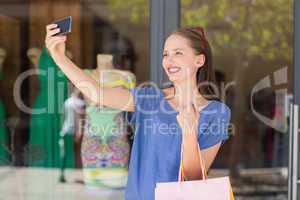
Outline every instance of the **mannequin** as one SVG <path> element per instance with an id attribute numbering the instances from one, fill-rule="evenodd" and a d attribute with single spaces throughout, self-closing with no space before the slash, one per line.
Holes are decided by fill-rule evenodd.
<path id="1" fill-rule="evenodd" d="M 77 138 L 82 138 L 81 149 L 81 154 L 84 176 L 84 181 L 87 186 L 96 186 L 94 187 L 105 186 L 111 188 L 121 188 L 125 187 L 127 180 L 128 164 L 130 148 L 128 139 L 128 135 L 125 117 L 125 113 L 119 110 L 92 105 L 91 102 L 83 97 L 84 101 L 86 104 L 81 113 L 85 113 L 84 120 L 77 120 L 77 127 L 83 126 L 80 123 L 84 122 L 84 127 L 81 136 L 77 136 Z M 129 89 L 135 87 L 135 77 L 131 72 L 114 69 L 113 61 L 113 56 L 106 54 L 99 54 L 97 57 L 97 68 L 93 70 L 85 70 L 87 74 L 93 77 L 96 81 L 100 82 L 103 87 L 123 87 Z"/>
<path id="2" fill-rule="evenodd" d="M 38 93 L 32 106 L 33 110 L 45 108 L 46 110 L 40 113 L 31 113 L 29 144 L 34 147 L 40 149 L 42 155 L 40 159 L 29 158 L 28 163 L 29 166 L 42 167 L 57 167 L 61 166 L 59 143 L 60 134 L 62 126 L 63 114 L 62 106 L 61 106 L 67 97 L 68 91 L 68 80 L 58 68 L 44 47 L 41 51 L 37 48 L 32 48 L 26 53 L 36 69 L 43 73 L 38 73 L 38 84 Z M 73 137 L 67 137 L 65 144 L 66 150 L 68 151 L 69 155 L 66 161 L 66 167 L 74 167 L 73 150 Z M 34 85 L 32 90 L 35 90 Z"/>
<path id="3" fill-rule="evenodd" d="M 35 70 L 38 70 L 39 66 L 38 67 L 39 63 L 38 64 L 42 51 L 42 49 L 37 47 L 30 47 L 27 52 L 27 56 Z M 39 92 L 39 88 L 38 86 L 39 84 L 37 80 L 35 79 L 33 80 L 31 80 L 31 92 L 30 90 L 31 95 L 30 99 L 31 105 L 37 95 L 38 90 Z M 71 52 L 67 50 L 66 53 L 68 57 L 72 59 L 72 55 Z"/>
<path id="4" fill-rule="evenodd" d="M 27 52 L 27 55 L 29 59 L 33 65 L 36 69 L 38 68 L 38 64 L 39 58 L 41 54 L 42 50 L 41 49 L 36 47 L 34 47 L 30 48 Z"/>
<path id="5" fill-rule="evenodd" d="M 2 72 L 3 64 L 6 57 L 6 50 L 2 48 L 0 48 L 0 72 Z"/>
<path id="6" fill-rule="evenodd" d="M 39 58 L 41 54 L 42 50 L 40 48 L 36 47 L 30 47 L 27 52 L 27 56 L 30 61 L 31 65 L 30 65 L 32 70 L 33 69 L 36 74 L 38 70 L 38 64 Z M 37 79 L 37 75 L 35 76 L 31 76 L 29 80 L 30 82 L 30 88 L 31 88 L 29 92 L 30 94 L 30 105 L 33 105 L 33 103 L 38 94 L 39 90 L 39 82 Z"/>
<path id="7" fill-rule="evenodd" d="M 35 68 L 38 69 L 38 63 L 40 56 L 42 52 L 42 50 L 40 48 L 36 47 L 31 47 L 27 52 L 27 56 Z M 72 59 L 72 55 L 70 51 L 67 50 L 66 53 L 67 56 Z"/>
<path id="8" fill-rule="evenodd" d="M 5 123 L 6 114 L 4 106 L 1 101 L 1 98 L 0 101 L 0 165 L 2 165 L 9 164 L 8 155 L 8 145 L 7 140 L 8 142 L 8 137 L 6 128 Z M 0 80 L 2 77 L 2 75 L 1 75 L 3 67 L 3 64 L 6 57 L 6 51 L 2 48 L 0 48 Z"/>

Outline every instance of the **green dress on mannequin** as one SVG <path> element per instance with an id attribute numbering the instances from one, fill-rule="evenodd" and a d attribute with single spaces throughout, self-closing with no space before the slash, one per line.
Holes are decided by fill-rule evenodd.
<path id="1" fill-rule="evenodd" d="M 9 164 L 8 144 L 8 133 L 5 124 L 6 120 L 6 115 L 5 108 L 0 98 L 0 165 L 5 165 Z M 2 78 L 2 74 L 3 64 L 6 57 L 6 51 L 2 48 L 0 48 L 0 81 Z"/>
<path id="2" fill-rule="evenodd" d="M 9 164 L 8 155 L 8 146 L 7 142 L 8 140 L 7 136 L 7 132 L 5 124 L 5 117 L 6 115 L 4 106 L 0 99 L 0 165 L 5 165 Z M 0 75 L 1 77 L 1 73 Z"/>
<path id="3" fill-rule="evenodd" d="M 68 81 L 67 79 L 54 62 L 50 55 L 48 54 L 46 49 L 44 48 L 39 59 L 38 66 L 39 72 L 38 76 L 39 80 L 39 93 L 34 103 L 30 127 L 30 134 L 29 147 L 32 152 L 30 153 L 28 162 L 30 166 L 41 167 L 60 167 L 61 163 L 59 144 L 60 133 L 63 120 L 64 101 L 68 98 Z M 67 155 L 66 162 L 66 167 L 70 168 L 74 167 L 74 157 L 73 138 L 71 134 L 68 134 L 65 143 Z M 38 112 L 38 109 L 44 109 L 44 111 Z"/>

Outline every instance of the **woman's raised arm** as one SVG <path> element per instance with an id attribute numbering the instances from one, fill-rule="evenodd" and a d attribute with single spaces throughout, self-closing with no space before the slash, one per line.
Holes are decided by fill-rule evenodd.
<path id="1" fill-rule="evenodd" d="M 51 24 L 46 27 L 47 32 L 45 42 L 47 48 L 53 59 L 58 66 L 68 78 L 82 94 L 92 102 L 97 105 L 102 105 L 117 109 L 128 111 L 134 111 L 134 99 L 132 94 L 128 90 L 120 88 L 106 88 L 102 87 L 98 82 L 89 76 L 81 69 L 72 62 L 65 54 L 65 44 L 67 37 L 65 36 L 53 36 L 54 34 L 59 33 L 60 30 L 58 29 L 56 24 Z"/>

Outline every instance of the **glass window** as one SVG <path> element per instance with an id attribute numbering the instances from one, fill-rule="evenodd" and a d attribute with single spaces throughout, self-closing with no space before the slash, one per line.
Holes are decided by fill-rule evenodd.
<path id="1" fill-rule="evenodd" d="M 81 188 L 83 182 L 87 175 L 82 176 L 82 167 L 86 167 L 82 157 L 82 133 L 80 128 L 86 130 L 78 120 L 68 109 L 70 108 L 67 100 L 72 97 L 74 89 L 66 77 L 55 64 L 45 48 L 44 44 L 47 24 L 70 15 L 72 16 L 72 32 L 67 35 L 67 54 L 81 69 L 93 70 L 101 66 L 106 54 L 113 55 L 113 69 L 127 71 L 131 79 L 137 84 L 149 79 L 149 0 L 133 0 L 125 2 L 121 0 L 71 0 L 52 1 L 44 0 L 32 0 L 28 1 L 0 1 L 0 159 L 0 179 L 0 183 L 0 193 L 9 198 L 21 198 L 31 199 L 37 197 L 60 199 L 55 194 L 55 188 L 59 180 L 63 182 L 63 178 L 73 183 L 78 182 L 77 186 Z M 123 190 L 113 192 L 92 194 L 101 199 L 112 195 L 112 199 L 123 199 Z M 76 196 L 89 195 L 82 189 L 77 189 L 79 193 L 72 191 L 63 191 L 60 196 L 68 195 L 72 199 Z M 108 165 L 108 161 L 103 156 L 96 161 L 102 166 Z M 122 138 L 117 146 L 129 146 L 131 141 L 126 141 Z M 110 187 L 124 186 L 124 182 L 109 182 Z M 68 168 L 64 177 L 60 172 L 61 167 Z M 81 94 L 75 97 L 87 103 Z M 65 124 L 67 118 L 75 120 L 69 124 Z M 128 164 L 128 151 L 126 156 L 127 162 L 122 164 Z M 107 138 L 107 143 L 111 142 L 112 138 Z M 114 166 L 119 163 L 109 163 Z M 64 143 L 62 143 L 62 136 L 64 136 Z M 17 169 L 13 166 L 23 167 Z M 119 176 L 124 172 L 120 171 Z M 22 177 L 22 181 L 18 178 Z"/>
<path id="2" fill-rule="evenodd" d="M 260 1 L 250 0 L 235 2 L 229 0 L 215 1 L 191 0 L 181 0 L 181 14 L 182 27 L 191 26 L 201 26 L 205 28 L 206 35 L 212 47 L 217 82 L 220 87 L 220 99 L 226 103 L 232 110 L 232 125 L 230 129 L 232 136 L 224 145 L 214 164 L 214 168 L 229 168 L 234 180 L 242 180 L 241 185 L 250 188 L 246 183 L 266 185 L 265 191 L 261 186 L 262 193 L 270 193 L 274 184 L 287 186 L 288 144 L 288 122 L 287 113 L 288 103 L 291 96 L 292 78 L 293 26 L 293 1 Z M 273 196 L 269 199 L 278 198 Z"/>

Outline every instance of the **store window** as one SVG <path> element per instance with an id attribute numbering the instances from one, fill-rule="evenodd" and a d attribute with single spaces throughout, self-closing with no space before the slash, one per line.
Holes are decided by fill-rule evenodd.
<path id="1" fill-rule="evenodd" d="M 229 0 L 217 1 L 181 0 L 181 26 L 201 26 L 205 28 L 206 35 L 212 47 L 216 77 L 220 89 L 219 96 L 232 110 L 232 121 L 231 138 L 222 148 L 213 168 L 230 168 L 231 176 L 237 180 L 242 180 L 242 183 L 248 183 L 265 185 L 267 189 L 261 189 L 261 193 L 270 193 L 272 185 L 276 184 L 283 187 L 286 195 L 288 156 L 288 106 L 291 96 L 292 79 L 293 27 L 293 1 L 256 1 L 252 0 L 235 2 Z"/>

